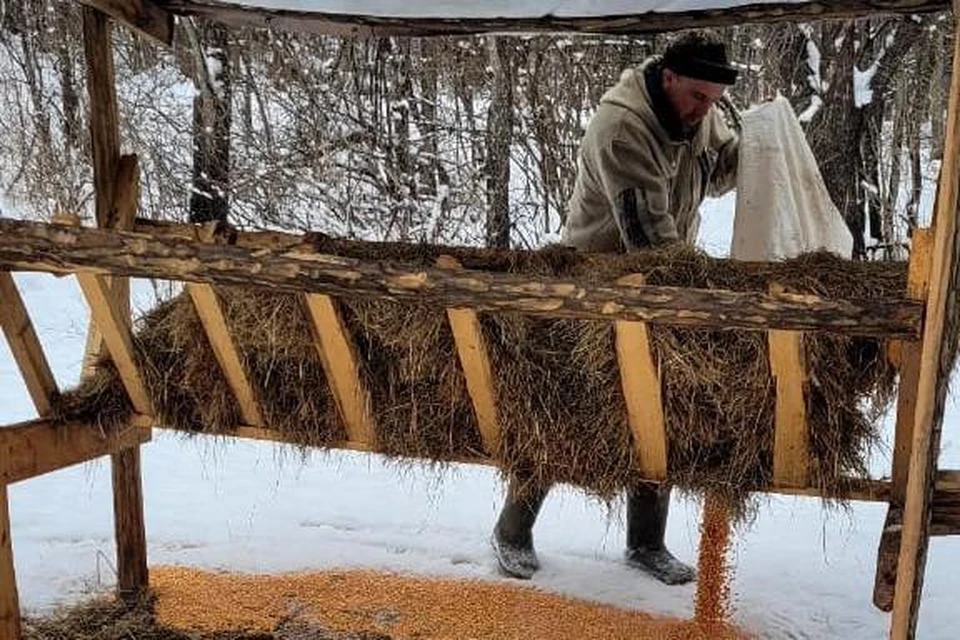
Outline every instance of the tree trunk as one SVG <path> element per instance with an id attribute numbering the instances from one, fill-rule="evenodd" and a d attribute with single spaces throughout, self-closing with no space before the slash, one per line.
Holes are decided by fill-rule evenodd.
<path id="1" fill-rule="evenodd" d="M 231 103 L 232 93 L 229 48 L 229 31 L 221 25 L 207 24 L 198 30 L 192 29 L 196 63 L 194 81 L 198 90 L 193 105 L 193 183 L 190 201 L 190 222 L 227 221 L 229 214 L 230 164 Z"/>
<path id="2" fill-rule="evenodd" d="M 487 116 L 487 160 L 485 170 L 487 198 L 486 239 L 488 247 L 510 248 L 510 155 L 513 125 L 513 45 L 509 40 L 499 37 L 490 37 L 487 41 L 490 65 L 493 73 L 490 104 Z"/>

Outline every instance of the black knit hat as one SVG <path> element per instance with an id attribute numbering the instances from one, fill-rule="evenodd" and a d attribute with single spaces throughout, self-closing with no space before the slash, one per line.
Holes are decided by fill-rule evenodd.
<path id="1" fill-rule="evenodd" d="M 723 85 L 734 85 L 739 72 L 729 64 L 724 43 L 714 34 L 708 31 L 691 31 L 685 33 L 669 44 L 663 56 L 663 65 L 680 75 Z"/>

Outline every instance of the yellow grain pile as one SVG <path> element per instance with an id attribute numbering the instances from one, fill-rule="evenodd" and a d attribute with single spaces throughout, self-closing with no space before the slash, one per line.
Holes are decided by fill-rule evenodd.
<path id="1" fill-rule="evenodd" d="M 151 570 L 151 581 L 156 593 L 156 618 L 163 625 L 205 633 L 220 631 L 256 631 L 275 634 L 292 621 L 301 628 L 306 624 L 330 631 L 368 632 L 392 639 L 490 639 L 503 640 L 518 639 L 581 640 L 588 638 L 643 640 L 738 640 L 748 637 L 732 628 L 711 626 L 708 633 L 693 622 L 672 619 L 586 602 L 533 589 L 492 582 L 413 577 L 366 571 L 336 571 L 275 575 L 216 573 L 181 567 L 156 567 Z"/>

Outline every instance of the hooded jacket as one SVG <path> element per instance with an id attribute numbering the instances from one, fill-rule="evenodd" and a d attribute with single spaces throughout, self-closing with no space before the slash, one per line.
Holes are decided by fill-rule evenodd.
<path id="1" fill-rule="evenodd" d="M 699 225 L 699 206 L 705 197 L 721 195 L 735 186 L 739 140 L 726 125 L 715 106 L 688 136 L 681 135 L 673 112 L 660 87 L 660 58 L 654 56 L 640 67 L 625 71 L 616 85 L 606 92 L 581 141 L 578 159 L 578 172 L 563 233 L 565 242 L 581 250 L 604 252 L 631 250 L 676 242 L 695 243 Z"/>

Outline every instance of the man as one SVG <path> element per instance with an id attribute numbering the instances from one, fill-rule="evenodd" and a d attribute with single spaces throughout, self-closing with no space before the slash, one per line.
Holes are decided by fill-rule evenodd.
<path id="1" fill-rule="evenodd" d="M 567 243 L 581 250 L 600 252 L 630 251 L 681 242 L 695 243 L 699 220 L 698 207 L 706 196 L 720 195 L 735 187 L 738 139 L 727 127 L 715 104 L 722 98 L 726 87 L 735 83 L 738 71 L 729 65 L 724 44 L 708 32 L 688 32 L 670 44 L 663 55 L 648 59 L 639 68 L 626 71 L 619 81 L 603 98 L 587 129 L 579 151 L 577 176 L 563 235 Z M 695 579 L 695 569 L 677 560 L 665 547 L 664 538 L 671 488 L 652 484 L 635 487 L 627 499 L 627 564 L 648 573 L 665 584 L 685 584 Z M 533 546 L 532 529 L 549 488 L 530 488 L 517 478 L 509 485 L 508 494 L 494 531 L 493 544 L 502 572 L 510 576 L 528 580 L 540 566 Z"/>

